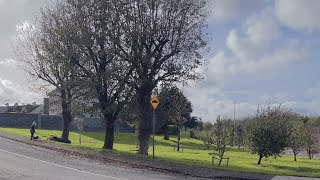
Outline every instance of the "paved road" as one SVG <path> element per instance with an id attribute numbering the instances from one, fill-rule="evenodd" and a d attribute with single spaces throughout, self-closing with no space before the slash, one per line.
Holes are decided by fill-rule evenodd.
<path id="1" fill-rule="evenodd" d="M 114 166 L 109 164 L 104 164 L 90 159 L 69 155 L 46 149 L 17 142 L 0 137 L 0 180 L 15 180 L 19 179 L 34 180 L 57 180 L 55 179 L 62 180 L 106 180 L 153 180 L 151 179 L 159 180 L 163 179 L 172 180 L 196 180 L 194 179 L 205 180 L 204 179 L 185 176 L 178 174 L 156 172 L 146 169 L 140 169 L 125 167 Z M 276 180 L 297 180 L 312 179 L 310 178 L 283 176 L 277 176 L 269 179 Z"/>
<path id="2" fill-rule="evenodd" d="M 63 179 L 78 180 L 130 180 L 148 180 L 153 179 L 157 180 L 166 179 L 172 180 L 187 179 L 187 180 L 200 179 L 174 174 L 170 174 L 132 168 L 119 167 L 100 163 L 89 159 L 72 156 L 42 148 L 32 146 L 6 139 L 0 137 L 0 179 L 11 180 L 23 179 L 42 180 L 48 179 L 49 180 Z"/>

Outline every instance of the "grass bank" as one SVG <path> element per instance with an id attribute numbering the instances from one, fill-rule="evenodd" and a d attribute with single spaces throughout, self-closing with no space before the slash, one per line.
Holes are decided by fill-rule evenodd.
<path id="1" fill-rule="evenodd" d="M 320 177 L 320 159 L 317 158 L 310 160 L 305 157 L 299 157 L 297 162 L 293 161 L 293 157 L 288 155 L 275 159 L 272 158 L 264 159 L 261 165 L 257 165 L 258 156 L 243 150 L 240 150 L 236 149 L 230 149 L 225 155 L 226 157 L 230 157 L 229 166 L 227 166 L 224 162 L 221 167 L 213 167 L 220 169 L 234 171 L 248 172 L 269 174 L 301 176 Z M 174 144 L 174 138 L 168 141 L 164 140 L 162 136 L 155 136 L 156 151 L 155 149 L 156 158 L 160 160 L 172 162 L 179 164 L 184 164 L 212 168 L 211 163 L 211 157 L 208 153 L 212 152 L 212 150 L 203 149 L 202 145 L 202 141 L 196 140 L 194 139 L 182 138 L 181 143 L 184 145 L 183 152 L 174 151 L 172 144 Z M 70 139 L 73 143 L 69 146 L 88 148 L 96 150 L 100 150 L 103 145 L 104 133 L 102 132 L 70 132 Z M 137 150 L 136 143 L 137 143 L 135 134 L 121 133 L 115 133 L 115 141 L 114 148 L 116 152 L 135 155 Z M 47 141 L 52 136 L 60 136 L 62 131 L 50 130 L 37 130 L 36 135 L 40 137 L 42 141 Z M 29 129 L 0 128 L 1 131 L 26 137 L 30 137 Z M 149 149 L 149 154 L 152 154 L 152 146 Z"/>

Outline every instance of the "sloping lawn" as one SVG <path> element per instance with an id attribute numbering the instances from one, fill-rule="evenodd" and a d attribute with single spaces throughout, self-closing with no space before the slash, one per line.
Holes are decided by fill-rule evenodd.
<path id="1" fill-rule="evenodd" d="M 271 158 L 263 160 L 261 165 L 257 165 L 258 156 L 243 150 L 239 150 L 235 148 L 226 152 L 225 157 L 230 157 L 229 166 L 226 166 L 226 162 L 222 162 L 222 167 L 218 167 L 214 166 L 214 168 L 235 171 L 262 173 L 268 174 L 287 175 L 303 176 L 320 177 L 320 159 L 317 158 L 310 160 L 305 157 L 298 157 L 298 161 L 294 162 L 292 156 L 284 155 L 283 157 L 275 159 Z M 208 153 L 213 151 L 203 149 L 202 142 L 194 139 L 182 138 L 181 142 L 183 145 L 183 152 L 174 151 L 173 145 L 176 139 L 172 136 L 170 141 L 163 140 L 163 136 L 155 136 L 156 146 L 155 152 L 156 158 L 160 160 L 173 162 L 180 164 L 185 164 L 213 168 L 211 165 L 211 157 Z M 71 146 L 89 148 L 99 150 L 103 146 L 104 134 L 103 132 L 70 132 L 70 139 L 72 142 Z M 137 139 L 135 134 L 119 133 L 115 133 L 115 139 L 114 150 L 120 153 L 131 154 L 135 154 L 137 149 L 136 145 L 137 143 Z M 42 141 L 47 141 L 52 136 L 60 136 L 62 131 L 50 130 L 36 130 L 36 135 L 40 137 Z M 28 129 L 0 128 L 1 131 L 27 137 L 31 136 Z M 149 149 L 149 154 L 152 154 L 152 145 Z"/>

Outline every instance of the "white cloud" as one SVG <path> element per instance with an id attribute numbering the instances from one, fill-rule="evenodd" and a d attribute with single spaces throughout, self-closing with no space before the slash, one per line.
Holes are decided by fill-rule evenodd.
<path id="1" fill-rule="evenodd" d="M 219 21 L 221 22 L 228 19 L 237 19 L 249 16 L 252 13 L 260 11 L 265 6 L 266 2 L 267 1 L 258 0 L 260 1 L 254 0 L 240 0 L 242 1 L 236 0 L 211 0 L 211 4 L 210 6 L 212 9 L 212 15 L 211 19 L 215 21 Z"/>
<path id="2" fill-rule="evenodd" d="M 215 121 L 217 115 L 221 115 L 229 117 L 233 117 L 233 101 L 229 96 L 224 93 L 224 85 L 230 77 L 242 74 L 248 74 L 253 75 L 258 78 L 265 75 L 267 73 L 278 72 L 291 65 L 304 62 L 306 60 L 307 50 L 300 45 L 299 40 L 293 40 L 283 37 L 280 25 L 274 14 L 274 9 L 268 7 L 260 13 L 250 17 L 246 20 L 243 26 L 237 29 L 231 29 L 226 39 L 226 49 L 218 51 L 215 56 L 210 59 L 205 72 L 205 81 L 194 85 L 187 90 L 186 93 L 194 105 L 195 112 L 194 115 L 198 115 L 208 121 Z M 258 92 L 254 97 L 260 100 L 255 101 L 262 104 L 269 100 L 278 103 L 287 104 L 289 108 L 298 109 L 300 113 L 304 108 L 297 103 L 293 103 L 292 98 L 288 94 L 283 92 L 272 94 L 261 92 L 260 96 Z M 236 117 L 242 117 L 250 115 L 256 111 L 258 105 L 244 101 L 237 103 L 236 109 Z"/>
<path id="3" fill-rule="evenodd" d="M 250 59 L 255 58 L 263 53 L 267 51 L 273 41 L 279 37 L 280 33 L 279 26 L 274 17 L 273 18 L 273 13 L 272 9 L 268 8 L 262 12 L 261 15 L 248 18 L 242 29 L 241 33 L 234 29 L 230 30 L 226 43 L 227 47 L 233 52 L 235 56 L 241 59 Z"/>
<path id="4" fill-rule="evenodd" d="M 245 32 L 250 42 L 256 45 L 261 45 L 265 46 L 270 44 L 273 40 L 279 37 L 280 33 L 279 27 L 273 16 L 273 10 L 269 8 L 266 8 L 262 13 L 261 15 L 257 16 L 253 16 L 249 18 L 248 19 L 245 26 L 246 28 L 246 32 Z"/>
<path id="5" fill-rule="evenodd" d="M 256 104 L 244 101 L 240 102 L 236 102 L 230 99 L 225 98 L 223 99 L 215 99 L 207 100 L 207 102 L 205 97 L 202 102 L 206 106 L 197 106 L 193 108 L 197 111 L 193 115 L 200 117 L 205 121 L 215 122 L 218 115 L 232 119 L 233 119 L 234 115 L 234 109 L 235 111 L 235 119 L 241 119 L 246 117 L 253 116 L 257 111 L 257 107 L 265 107 L 269 105 L 272 107 L 277 107 L 281 105 L 282 108 L 294 111 L 303 115 L 314 116 L 319 116 L 319 111 L 320 101 L 314 101 L 308 102 L 291 100 L 287 97 L 284 99 L 285 94 L 279 93 L 274 95 L 280 97 L 268 98 L 264 101 L 260 101 L 262 103 Z M 280 101 L 279 98 L 283 100 L 284 101 Z M 274 101 L 273 99 L 279 99 Z"/>
<path id="6" fill-rule="evenodd" d="M 320 17 L 320 10 L 319 12 L 320 5 L 320 1 L 318 0 L 276 0 L 275 3 L 276 14 L 280 21 L 287 25 L 289 27 L 295 29 L 307 29 L 309 30 L 320 29 L 320 22 L 318 18 Z"/>
<path id="7" fill-rule="evenodd" d="M 254 60 L 248 61 L 247 64 L 242 64 L 242 66 L 241 66 L 244 70 L 248 72 L 252 72 L 256 73 L 260 71 L 260 72 L 264 70 L 274 70 L 272 71 L 278 70 L 289 65 L 300 63 L 305 61 L 306 59 L 306 50 L 303 48 L 296 46 L 292 46 L 294 47 L 288 46 L 290 47 L 279 48 L 281 49 L 275 49 L 272 53 L 265 55 L 260 59 L 256 61 Z"/>
<path id="8" fill-rule="evenodd" d="M 241 51 L 230 54 L 232 55 L 227 55 L 222 51 L 218 52 L 210 61 L 208 64 L 208 69 L 206 73 L 206 78 L 210 81 L 214 80 L 217 81 L 222 81 L 231 76 L 236 75 L 240 73 L 246 73 L 258 75 L 265 71 L 269 71 L 270 72 L 278 70 L 289 65 L 305 62 L 307 54 L 306 49 L 298 46 L 297 44 L 288 42 L 289 44 L 285 47 L 277 49 L 272 49 L 274 51 L 256 54 L 254 52 L 250 53 L 251 49 L 250 48 L 247 52 L 245 48 Z"/>
<path id="9" fill-rule="evenodd" d="M 43 95 L 40 93 L 34 90 L 29 89 L 22 86 L 14 83 L 11 81 L 3 79 L 0 78 L 0 102 L 4 104 L 3 105 L 6 103 L 12 104 L 16 102 L 23 103 L 31 103 L 35 101 L 40 102 L 42 101 Z"/>
<path id="10" fill-rule="evenodd" d="M 234 101 L 224 97 L 224 93 L 218 88 L 213 88 L 209 86 L 203 87 L 195 86 L 193 87 L 189 87 L 189 89 L 185 89 L 184 91 L 186 95 L 191 101 L 193 105 L 193 109 L 194 111 L 193 115 L 199 117 L 203 118 L 204 121 L 208 121 L 215 122 L 218 115 L 229 118 L 233 118 L 234 106 Z M 245 116 L 251 115 L 256 111 L 257 105 L 246 102 L 236 102 L 236 118 L 247 117 Z"/>
<path id="11" fill-rule="evenodd" d="M 262 70 L 268 70 L 285 65 L 294 64 L 305 61 L 306 53 L 306 48 L 300 47 L 299 40 L 292 40 L 279 36 L 282 34 L 278 23 L 274 17 L 272 9 L 268 8 L 260 15 L 248 18 L 245 24 L 240 31 L 235 29 L 230 30 L 229 34 L 226 40 L 227 49 L 224 51 L 218 52 L 211 60 L 209 64 L 209 76 L 214 77 L 218 76 L 221 80 L 222 76 L 234 75 L 238 73 L 256 73 Z M 284 45 L 280 46 L 275 43 L 280 40 Z M 231 54 L 226 52 L 231 51 Z"/>
<path id="12" fill-rule="evenodd" d="M 6 59 L 2 61 L 0 59 L 0 65 L 7 66 L 5 67 L 10 67 L 14 66 L 16 62 L 14 60 L 10 59 Z"/>
<path id="13" fill-rule="evenodd" d="M 213 14 L 213 18 L 222 20 L 225 19 L 233 17 L 238 13 L 239 1 L 237 0 L 214 0 L 213 2 L 212 0 Z"/>

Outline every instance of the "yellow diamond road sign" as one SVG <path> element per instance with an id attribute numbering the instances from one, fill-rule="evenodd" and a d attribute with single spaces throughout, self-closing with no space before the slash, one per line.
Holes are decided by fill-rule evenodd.
<path id="1" fill-rule="evenodd" d="M 156 109 L 159 104 L 160 103 L 158 98 L 156 97 L 158 96 L 153 96 L 150 102 L 154 109 Z"/>

